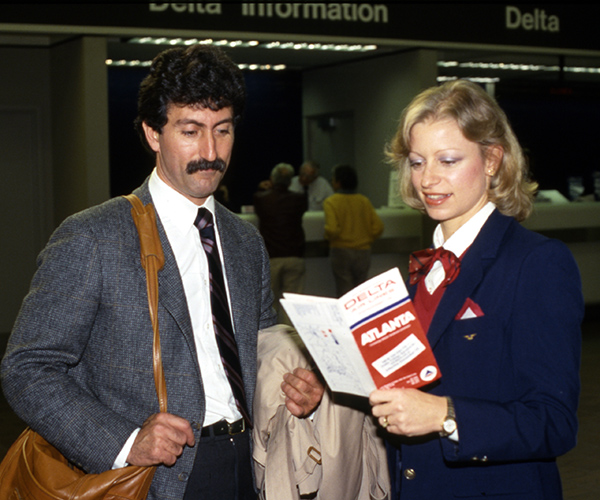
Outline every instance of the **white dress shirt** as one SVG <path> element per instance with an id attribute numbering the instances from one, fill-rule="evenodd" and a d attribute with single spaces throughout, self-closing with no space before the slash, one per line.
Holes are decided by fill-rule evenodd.
<path id="1" fill-rule="evenodd" d="M 178 266 L 189 310 L 204 390 L 206 410 L 203 426 L 207 426 L 223 419 L 233 422 L 243 417 L 237 408 L 233 394 L 222 364 L 213 326 L 210 293 L 208 263 L 201 241 L 199 231 L 194 225 L 199 207 L 162 181 L 154 168 L 149 181 L 149 188 L 155 209 L 163 225 Z M 215 226 L 215 234 L 223 268 L 225 269 L 215 213 L 214 197 L 210 196 L 202 205 L 212 213 Z M 131 435 L 112 468 L 127 466 L 126 459 L 139 429 Z M 224 276 L 228 295 L 229 291 L 226 276 Z"/>
<path id="2" fill-rule="evenodd" d="M 326 179 L 320 176 L 308 185 L 308 211 L 323 211 L 323 201 L 328 197 L 334 194 L 334 190 Z M 289 188 L 290 191 L 304 194 L 305 188 L 299 181 L 299 175 L 292 178 Z"/>
<path id="3" fill-rule="evenodd" d="M 473 242 L 479 233 L 482 227 L 496 207 L 492 202 L 488 203 L 459 228 L 448 240 L 444 241 L 441 225 L 437 226 L 434 232 L 433 239 L 434 246 L 436 249 L 442 246 L 447 250 L 451 251 L 459 258 Z M 441 262 L 438 260 L 432 266 L 424 281 L 427 290 L 431 295 L 445 279 L 445 271 Z"/>

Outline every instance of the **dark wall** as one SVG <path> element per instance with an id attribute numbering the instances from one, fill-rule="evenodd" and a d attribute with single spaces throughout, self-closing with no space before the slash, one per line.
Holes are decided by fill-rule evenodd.
<path id="1" fill-rule="evenodd" d="M 137 93 L 141 82 L 147 74 L 147 69 L 132 68 L 108 67 L 109 129 L 110 192 L 112 197 L 127 194 L 140 185 L 145 178 L 151 171 L 154 164 L 154 160 L 150 153 L 145 150 L 141 143 L 133 124 L 134 120 L 137 115 Z"/>
<path id="2" fill-rule="evenodd" d="M 533 176 L 540 185 L 540 189 L 558 189 L 565 197 L 569 197 L 568 178 L 572 176 L 579 176 L 583 178 L 585 190 L 584 195 L 593 193 L 593 171 L 600 171 L 600 160 L 597 155 L 600 132 L 600 89 L 597 84 L 535 83 L 521 82 L 517 84 L 498 84 L 496 88 L 496 98 L 506 113 L 520 142 L 529 154 Z"/>
<path id="3" fill-rule="evenodd" d="M 268 177 L 273 166 L 280 162 L 290 163 L 297 169 L 302 161 L 302 132 L 301 73 L 291 71 L 266 72 L 245 72 L 248 97 L 246 112 L 243 120 L 237 128 L 232 161 L 223 182 L 227 187 L 230 194 L 230 207 L 235 211 L 239 211 L 241 205 L 252 205 L 252 195 L 260 181 Z M 147 73 L 147 69 L 110 67 L 108 71 L 109 111 L 110 177 L 111 197 L 129 193 L 141 183 L 154 167 L 154 157 L 144 149 L 133 125 L 137 112 L 137 95 L 140 83 Z"/>
<path id="4" fill-rule="evenodd" d="M 598 85 L 549 83 L 519 81 L 514 83 L 501 82 L 496 85 L 496 98 L 507 114 L 520 142 L 529 154 L 533 176 L 542 189 L 556 189 L 568 197 L 568 177 L 582 176 L 586 195 L 593 192 L 593 173 L 600 170 L 600 164 L 596 152 L 600 130 L 600 89 Z M 246 115 L 237 129 L 232 161 L 224 181 L 230 193 L 230 207 L 238 212 L 241 205 L 251 205 L 253 192 L 260 181 L 267 178 L 273 166 L 280 162 L 290 163 L 297 169 L 302 161 L 302 78 L 299 72 L 282 71 L 278 72 L 245 72 L 248 95 Z M 110 171 L 112 196 L 128 193 L 142 182 L 152 169 L 155 160 L 143 147 L 133 127 L 133 121 L 137 113 L 137 94 L 140 82 L 148 72 L 144 69 L 111 67 L 108 72 L 109 83 Z"/>

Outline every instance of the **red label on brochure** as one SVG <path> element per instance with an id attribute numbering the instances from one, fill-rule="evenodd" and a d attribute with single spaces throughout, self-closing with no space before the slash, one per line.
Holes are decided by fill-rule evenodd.
<path id="1" fill-rule="evenodd" d="M 399 388 L 408 387 L 417 388 L 428 384 L 441 377 L 439 368 L 417 316 L 412 301 L 408 299 L 384 311 L 351 329 L 352 333 L 375 384 L 377 388 Z"/>

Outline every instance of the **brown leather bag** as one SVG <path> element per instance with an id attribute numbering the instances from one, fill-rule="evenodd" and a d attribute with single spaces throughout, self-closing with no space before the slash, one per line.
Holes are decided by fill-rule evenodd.
<path id="1" fill-rule="evenodd" d="M 146 467 L 130 466 L 97 474 L 87 474 L 75 467 L 56 449 L 31 428 L 27 428 L 13 444 L 0 465 L 0 500 L 142 500 L 147 497 L 156 467 Z M 164 256 L 157 229 L 154 209 L 151 203 L 144 206 L 136 195 L 125 196 L 133 206 L 131 211 L 139 234 L 141 249 L 141 261 L 146 273 L 149 309 L 154 332 L 153 349 L 153 364 L 156 389 L 161 412 L 167 412 L 166 386 L 162 363 L 157 311 L 158 305 L 158 281 L 157 272 L 164 266 Z"/>

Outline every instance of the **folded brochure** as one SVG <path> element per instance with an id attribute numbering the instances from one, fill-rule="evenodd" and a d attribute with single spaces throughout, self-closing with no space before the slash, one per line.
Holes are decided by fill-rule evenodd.
<path id="1" fill-rule="evenodd" d="M 338 299 L 300 294 L 285 293 L 281 303 L 331 390 L 366 397 L 377 388 L 390 388 L 421 387 L 439 378 L 441 374 L 424 332 L 418 320 L 415 309 L 398 268 L 393 268 L 363 283 Z"/>

